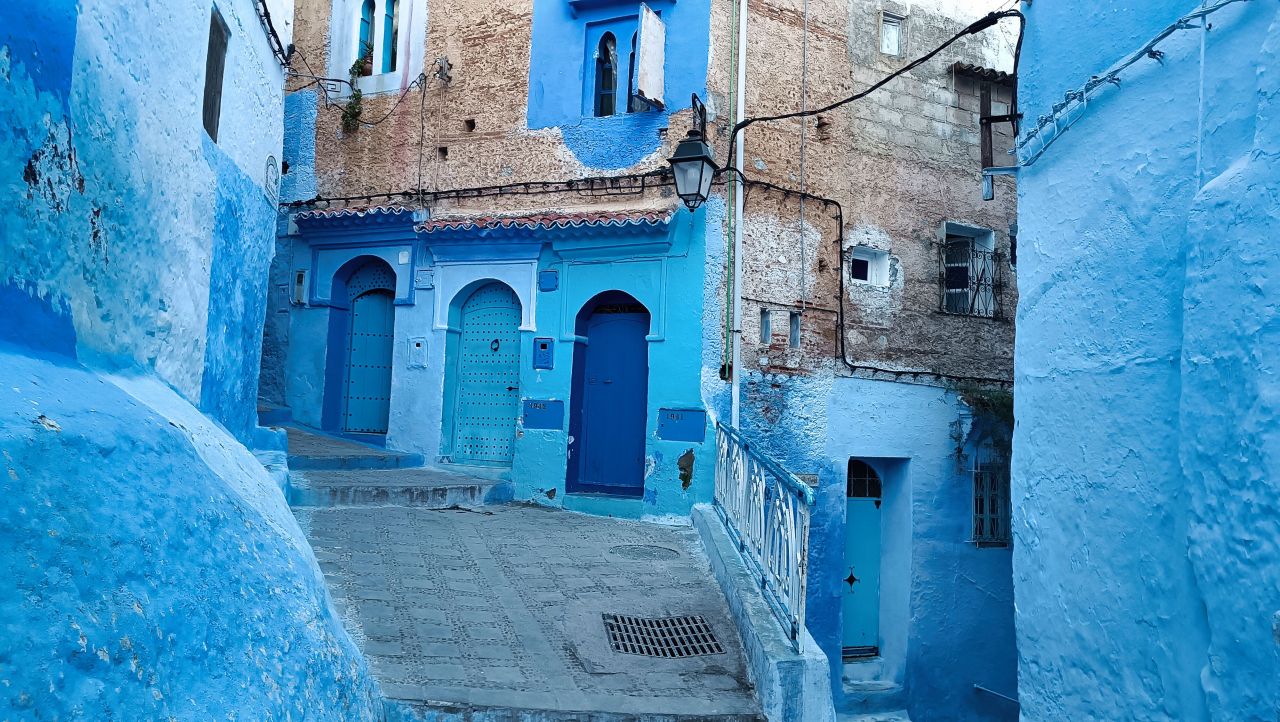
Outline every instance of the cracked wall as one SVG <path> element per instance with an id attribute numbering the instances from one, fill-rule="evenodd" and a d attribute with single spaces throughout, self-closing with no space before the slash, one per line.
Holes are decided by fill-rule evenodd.
<path id="1" fill-rule="evenodd" d="M 1277 119 L 1275 66 L 1280 45 L 1280 14 L 1268 3 L 1238 3 L 1211 15 L 1211 31 L 1179 31 L 1161 44 L 1162 62 L 1142 60 L 1089 104 L 1088 112 L 1020 178 L 1024 302 L 1019 308 L 1016 399 L 1019 424 L 1014 440 L 1015 578 L 1023 718 L 1098 720 L 1274 720 L 1279 712 L 1280 647 L 1274 639 L 1274 613 L 1280 609 L 1276 379 L 1280 257 L 1276 250 Z M 1028 118 L 1044 112 L 1064 92 L 1136 49 L 1195 3 L 1139 2 L 1120 7 L 1040 5 L 1030 7 L 1023 94 Z"/>

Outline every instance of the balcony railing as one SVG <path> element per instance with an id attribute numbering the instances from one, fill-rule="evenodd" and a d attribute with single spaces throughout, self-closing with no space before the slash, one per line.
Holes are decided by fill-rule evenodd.
<path id="1" fill-rule="evenodd" d="M 808 537 L 811 512 L 815 499 L 813 490 L 793 474 L 751 447 L 736 429 L 724 424 L 717 424 L 717 463 L 715 481 L 715 507 L 778 620 L 798 652 L 804 635 Z"/>

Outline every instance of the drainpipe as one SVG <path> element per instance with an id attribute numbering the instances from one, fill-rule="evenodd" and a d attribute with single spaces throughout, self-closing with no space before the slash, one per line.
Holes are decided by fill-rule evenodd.
<path id="1" fill-rule="evenodd" d="M 733 252 L 732 347 L 731 426 L 740 430 L 740 403 L 742 363 L 742 261 L 744 197 L 745 188 L 740 174 L 733 176 L 736 187 L 733 212 Z M 738 23 L 736 83 L 737 94 L 735 113 L 737 123 L 745 117 L 745 100 L 747 33 L 747 0 L 738 0 Z M 739 129 L 735 144 L 735 157 L 729 160 L 739 172 L 743 169 L 743 131 Z"/>

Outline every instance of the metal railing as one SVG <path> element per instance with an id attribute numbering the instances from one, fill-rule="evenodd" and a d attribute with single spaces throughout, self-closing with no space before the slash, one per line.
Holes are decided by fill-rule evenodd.
<path id="1" fill-rule="evenodd" d="M 772 460 L 751 448 L 739 431 L 722 423 L 717 423 L 717 463 L 715 477 L 715 507 L 744 560 L 755 576 L 765 598 L 798 652 L 804 635 L 808 537 L 811 510 L 815 502 L 814 492 L 809 486 Z"/>
<path id="2" fill-rule="evenodd" d="M 950 240 L 941 247 L 940 283 L 942 294 L 941 310 L 945 313 L 999 319 L 1004 318 L 1003 299 L 1005 282 L 1003 272 L 1004 256 L 1000 253 L 975 247 L 969 238 Z"/>

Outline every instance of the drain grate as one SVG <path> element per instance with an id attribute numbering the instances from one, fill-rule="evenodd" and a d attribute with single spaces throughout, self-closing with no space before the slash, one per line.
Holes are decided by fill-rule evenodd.
<path id="1" fill-rule="evenodd" d="M 682 658 L 725 653 L 724 649 L 702 616 L 687 616 L 660 618 L 644 618 L 604 613 L 603 619 L 611 647 L 615 652 L 662 658 Z"/>

